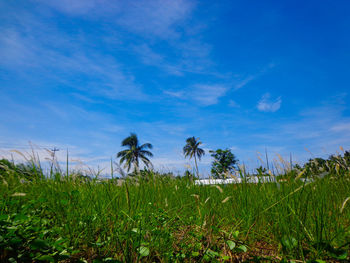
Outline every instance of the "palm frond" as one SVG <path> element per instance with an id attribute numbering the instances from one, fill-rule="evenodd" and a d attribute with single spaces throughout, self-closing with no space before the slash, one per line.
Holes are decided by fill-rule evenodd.
<path id="1" fill-rule="evenodd" d="M 153 145 L 149 143 L 146 143 L 144 144 L 139 147 L 141 150 L 145 149 L 149 148 L 147 149 L 152 149 L 153 147 Z"/>
<path id="2" fill-rule="evenodd" d="M 203 149 L 199 148 L 198 148 L 196 152 L 196 154 L 199 160 L 201 159 L 201 157 L 205 155 L 205 151 Z"/>
<path id="3" fill-rule="evenodd" d="M 135 170 L 138 170 L 139 166 L 139 158 L 145 163 L 147 167 L 151 163 L 149 159 L 145 156 L 152 157 L 153 157 L 153 154 L 149 151 L 145 149 L 151 149 L 153 148 L 152 144 L 148 143 L 146 143 L 140 146 L 139 141 L 136 134 L 131 132 L 130 136 L 129 136 L 122 141 L 122 146 L 124 146 L 128 148 L 117 153 L 117 157 L 120 158 L 120 164 L 124 163 L 124 167 L 129 171 L 131 167 L 131 165 L 133 165 Z"/>
<path id="4" fill-rule="evenodd" d="M 128 155 L 126 154 L 130 151 L 128 150 L 125 150 L 118 152 L 117 155 L 118 158 L 122 157 L 126 155 Z"/>
<path id="5" fill-rule="evenodd" d="M 153 157 L 153 155 L 150 151 L 144 150 L 140 150 L 142 151 L 139 151 L 140 156 L 145 155 L 143 156 Z"/>
<path id="6" fill-rule="evenodd" d="M 138 146 L 138 139 L 136 134 L 135 133 L 131 133 L 129 137 L 125 138 L 122 142 L 122 146 L 129 146 L 131 148 L 133 146 Z"/>
<path id="7" fill-rule="evenodd" d="M 148 158 L 144 156 L 140 156 L 140 157 L 144 164 L 148 167 L 151 163 L 151 162 Z"/>

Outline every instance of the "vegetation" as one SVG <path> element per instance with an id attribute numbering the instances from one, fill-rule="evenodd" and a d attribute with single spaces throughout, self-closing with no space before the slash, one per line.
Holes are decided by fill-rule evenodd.
<path id="1" fill-rule="evenodd" d="M 199 179 L 199 172 L 198 168 L 197 159 L 198 157 L 198 160 L 201 160 L 201 157 L 205 155 L 205 151 L 199 147 L 203 143 L 201 142 L 193 136 L 186 139 L 186 144 L 183 148 L 183 152 L 185 156 L 185 157 L 194 158 L 197 176 Z"/>
<path id="2" fill-rule="evenodd" d="M 102 181 L 97 178 L 86 180 L 72 172 L 58 172 L 63 169 L 55 169 L 54 177 L 44 176 L 39 164 L 23 173 L 19 166 L 5 160 L 1 161 L 0 174 L 0 262 L 226 262 L 332 262 L 349 261 L 350 227 L 350 162 L 346 156 L 333 156 L 321 167 L 308 167 L 288 169 L 276 178 L 278 182 L 259 184 L 234 184 L 222 186 L 199 186 L 184 177 L 179 178 L 170 174 L 164 175 L 147 170 L 140 170 L 140 176 L 123 179 L 113 179 Z M 320 172 L 317 176 L 313 172 L 313 168 Z M 308 182 L 300 178 L 314 179 Z"/>
<path id="3" fill-rule="evenodd" d="M 132 164 L 134 167 L 134 172 L 138 174 L 139 172 L 139 160 L 140 160 L 148 167 L 152 165 L 150 160 L 146 157 L 153 157 L 153 154 L 149 151 L 146 149 L 151 149 L 153 148 L 152 144 L 148 143 L 147 143 L 140 145 L 139 141 L 136 134 L 132 133 L 131 133 L 129 137 L 125 138 L 122 142 L 122 146 L 128 148 L 128 149 L 120 151 L 117 155 L 118 158 L 120 158 L 120 164 L 121 164 L 125 163 L 124 167 L 128 169 L 126 170 L 129 172 Z"/>
<path id="4" fill-rule="evenodd" d="M 224 149 L 226 150 L 218 149 L 215 151 L 210 151 L 211 155 L 214 159 L 213 163 L 212 161 L 212 166 L 211 173 L 214 178 L 226 178 L 230 176 L 235 170 L 239 170 L 237 168 L 238 160 L 234 154 L 232 153 L 230 149 Z"/>

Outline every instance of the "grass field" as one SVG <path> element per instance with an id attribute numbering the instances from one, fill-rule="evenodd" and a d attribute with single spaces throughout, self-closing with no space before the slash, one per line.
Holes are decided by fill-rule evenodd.
<path id="1" fill-rule="evenodd" d="M 66 172 L 54 173 L 49 177 L 44 177 L 41 171 L 35 167 L 26 173 L 2 162 L 0 189 L 1 196 L 0 207 L 0 262 L 7 262 L 203 262 L 336 262 L 349 260 L 350 226 L 350 183 L 349 167 L 340 163 L 333 166 L 321 177 L 315 176 L 311 183 L 302 182 L 298 177 L 308 178 L 313 176 L 311 169 L 286 171 L 279 183 L 220 185 L 222 186 L 197 186 L 187 178 L 175 178 L 152 172 L 145 172 L 142 177 L 130 178 L 121 182 L 116 179 L 103 181 L 78 177 Z"/>

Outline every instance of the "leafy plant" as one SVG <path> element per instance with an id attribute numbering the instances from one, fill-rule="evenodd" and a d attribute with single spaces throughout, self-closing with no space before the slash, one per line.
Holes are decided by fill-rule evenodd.
<path id="1" fill-rule="evenodd" d="M 212 163 L 211 173 L 214 178 L 226 178 L 228 174 L 232 173 L 237 167 L 238 160 L 237 160 L 236 156 L 232 153 L 230 149 L 224 149 L 226 150 L 218 149 L 215 151 L 210 151 L 211 155 L 214 159 Z"/>

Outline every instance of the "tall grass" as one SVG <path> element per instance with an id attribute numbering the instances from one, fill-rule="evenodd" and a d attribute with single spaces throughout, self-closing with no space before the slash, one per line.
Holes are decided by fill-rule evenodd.
<path id="1" fill-rule="evenodd" d="M 259 261 L 303 260 L 349 260 L 348 254 L 350 237 L 350 202 L 345 202 L 350 195 L 350 177 L 348 168 L 340 171 L 333 168 L 323 177 L 307 183 L 296 178 L 299 174 L 293 169 L 283 175 L 281 182 L 258 184 L 238 184 L 215 186 L 198 186 L 186 178 L 174 178 L 149 172 L 144 177 L 100 181 L 57 172 L 50 178 L 39 176 L 40 170 L 36 169 L 31 178 L 24 179 L 16 170 L 3 168 L 0 187 L 1 198 L 0 205 L 0 260 L 5 262 L 11 260 L 20 262 L 37 261 L 124 262 L 135 262 L 140 261 L 151 262 L 240 261 L 249 260 Z M 307 170 L 302 176 L 311 176 Z"/>

